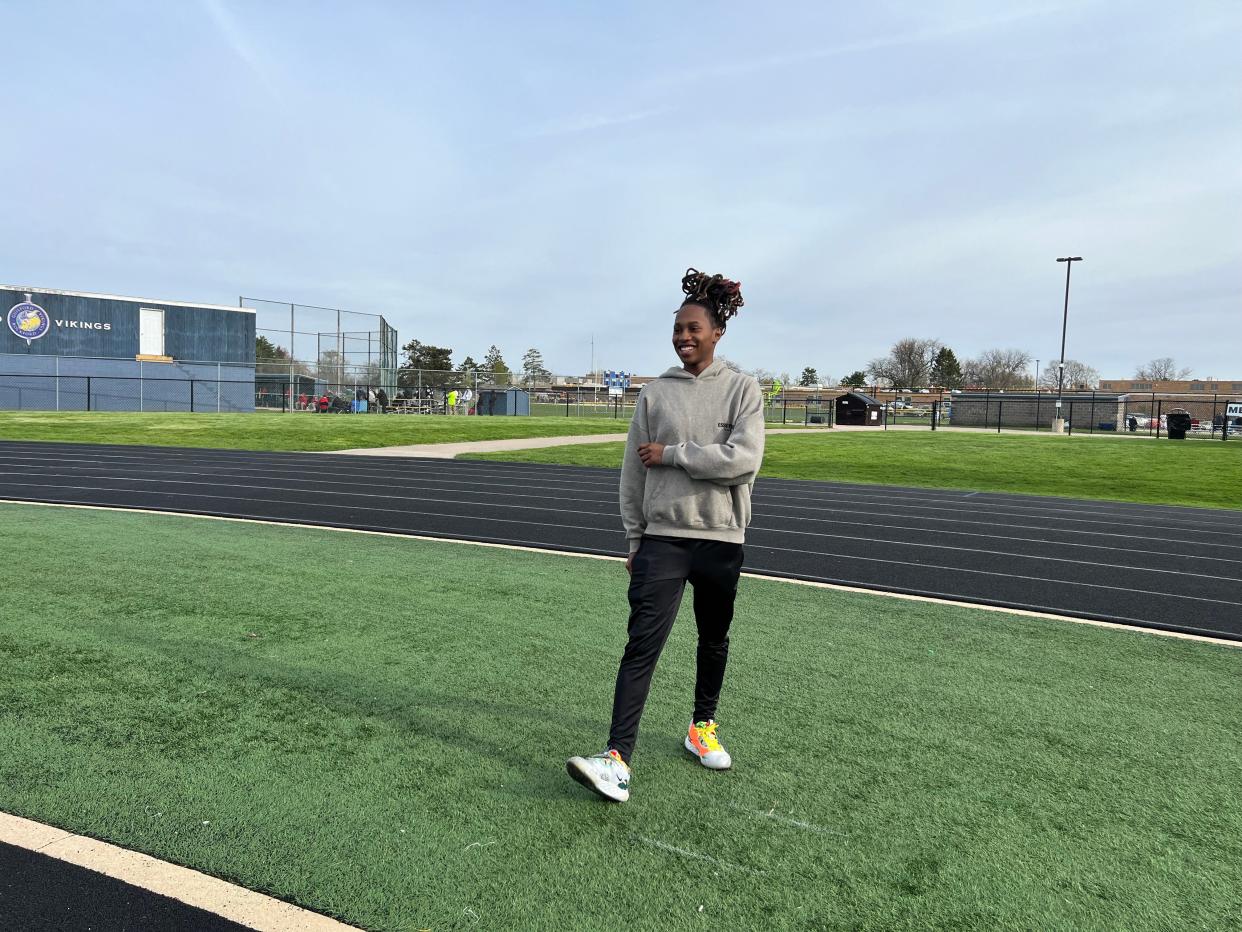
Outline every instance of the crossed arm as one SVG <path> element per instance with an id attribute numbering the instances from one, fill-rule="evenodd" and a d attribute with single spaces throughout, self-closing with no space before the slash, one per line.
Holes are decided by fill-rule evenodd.
<path id="1" fill-rule="evenodd" d="M 681 468 L 693 478 L 727 486 L 741 485 L 752 481 L 760 467 L 764 448 L 764 428 L 762 395 L 757 384 L 747 388 L 741 407 L 735 416 L 733 428 L 728 439 L 722 443 L 702 444 L 691 441 L 670 445 L 646 444 L 648 454 L 643 460 L 653 459 L 655 463 Z"/>

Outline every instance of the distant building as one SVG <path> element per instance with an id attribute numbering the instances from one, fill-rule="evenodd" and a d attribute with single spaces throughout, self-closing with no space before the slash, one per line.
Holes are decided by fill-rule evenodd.
<path id="1" fill-rule="evenodd" d="M 0 325 L 0 409 L 151 411 L 253 411 L 255 407 L 255 310 L 245 307 L 233 307 L 5 285 L 0 285 L 0 310 L 7 325 Z"/>
<path id="2" fill-rule="evenodd" d="M 1170 380 L 1112 379 L 1099 381 L 1099 390 L 1103 392 L 1151 392 L 1167 394 L 1192 393 L 1219 394 L 1242 394 L 1242 380 L 1206 379 Z"/>

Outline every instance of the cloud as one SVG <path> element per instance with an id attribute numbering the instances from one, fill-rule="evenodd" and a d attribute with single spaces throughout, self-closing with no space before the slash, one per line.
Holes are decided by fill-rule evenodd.
<path id="1" fill-rule="evenodd" d="M 283 103 L 283 96 L 274 80 L 266 59 L 255 46 L 234 15 L 221 0 L 201 0 L 202 6 L 231 50 L 252 72 L 273 98 Z"/>

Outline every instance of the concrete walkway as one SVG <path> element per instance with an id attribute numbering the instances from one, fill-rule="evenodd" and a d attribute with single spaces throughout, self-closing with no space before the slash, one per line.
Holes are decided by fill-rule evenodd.
<path id="1" fill-rule="evenodd" d="M 627 433 L 607 434 L 522 438 L 450 443 L 428 444 L 352 449 L 332 452 L 348 455 L 369 456 L 434 458 L 452 459 L 461 454 L 470 453 L 497 452 L 596 443 L 625 441 Z M 766 434 L 799 433 L 814 433 L 827 428 L 776 428 L 767 430 Z"/>

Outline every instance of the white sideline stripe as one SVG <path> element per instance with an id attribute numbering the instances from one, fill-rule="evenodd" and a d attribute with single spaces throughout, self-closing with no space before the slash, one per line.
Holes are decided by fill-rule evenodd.
<path id="1" fill-rule="evenodd" d="M 267 932 L 357 932 L 355 927 L 193 870 L 166 862 L 147 855 L 0 811 L 0 841 L 105 875 L 135 887 L 179 901 L 256 930 Z"/>
<path id="2" fill-rule="evenodd" d="M 1188 640 L 1242 649 L 1242 642 L 1202 635 L 1151 628 L 1030 610 L 1004 607 L 943 598 L 885 591 L 841 584 L 749 573 L 741 573 L 745 578 L 895 599 L 964 608 L 1024 617 L 1094 626 L 1128 632 Z M 416 535 L 393 532 L 294 523 L 252 518 L 229 517 L 133 508 L 92 505 L 53 503 L 0 499 L 0 504 L 24 505 L 40 507 L 109 511 L 264 525 L 281 528 L 294 528 L 378 536 L 435 543 L 482 547 L 582 559 L 624 562 L 625 558 L 614 555 L 555 550 L 529 546 Z"/>

